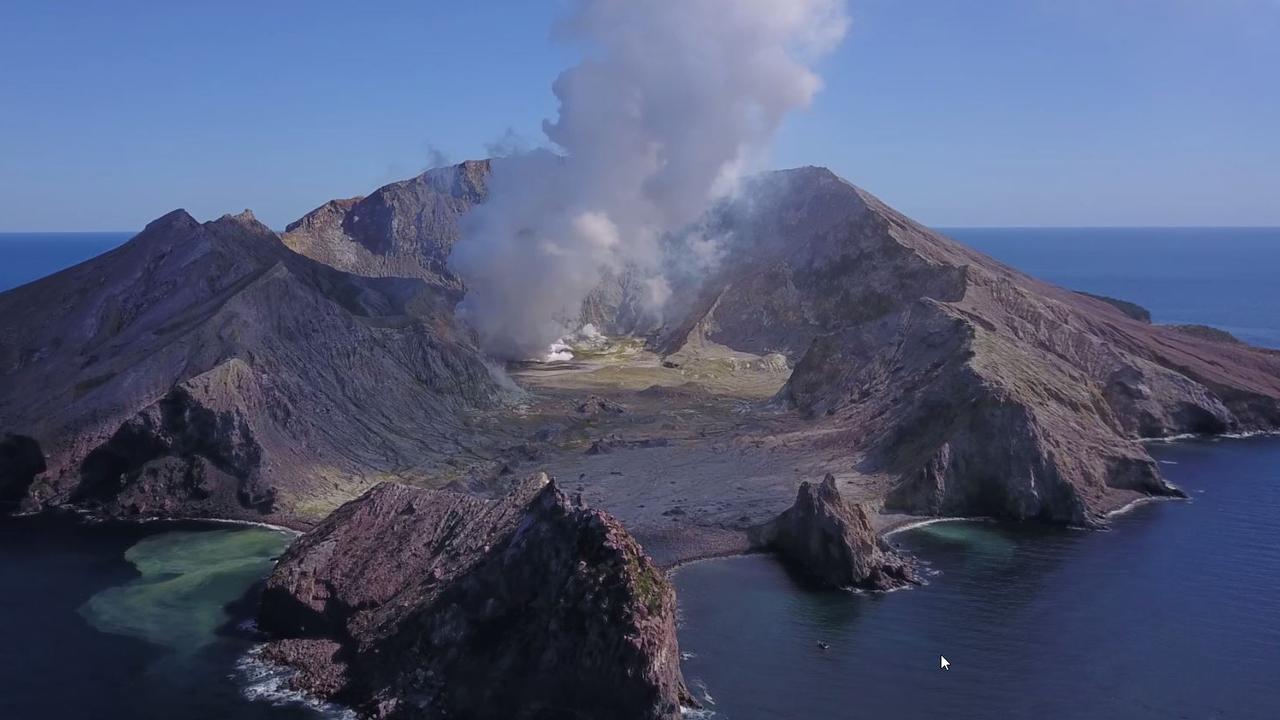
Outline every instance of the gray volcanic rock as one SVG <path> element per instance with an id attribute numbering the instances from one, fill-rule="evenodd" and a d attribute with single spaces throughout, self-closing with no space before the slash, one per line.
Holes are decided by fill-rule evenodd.
<path id="1" fill-rule="evenodd" d="M 433 283 L 456 289 L 461 287 L 460 281 L 447 269 L 447 259 L 458 234 L 458 220 L 468 209 L 486 198 L 490 160 L 465 162 L 455 166 L 433 169 L 411 179 L 386 185 L 368 196 L 328 202 L 287 227 L 282 239 L 288 247 L 301 254 L 341 270 L 370 277 L 418 277 Z"/>
<path id="2" fill-rule="evenodd" d="M 266 649 L 265 658 L 298 668 L 298 687 L 349 703 L 367 715 L 382 718 L 676 718 L 683 692 L 675 627 L 675 599 L 671 583 L 613 518 L 571 502 L 542 474 L 522 483 L 501 500 L 487 501 L 445 490 L 424 490 L 384 483 L 341 508 L 291 546 L 266 584 L 259 626 L 277 637 Z"/>
<path id="3" fill-rule="evenodd" d="M 90 261 L 0 295 L 0 430 L 8 434 L 3 483 L 7 495 L 22 489 L 25 509 L 68 506 L 116 516 L 205 516 L 301 522 L 317 518 L 390 472 L 409 477 L 453 447 L 445 442 L 460 410 L 496 403 L 501 393 L 468 336 L 453 324 L 451 294 L 417 280 L 364 278 L 343 273 L 288 251 L 276 235 L 247 213 L 201 224 L 180 210 L 158 219 L 125 245 Z"/>
<path id="4" fill-rule="evenodd" d="M 821 484 L 802 483 L 793 506 L 772 521 L 751 531 L 751 540 L 758 546 L 775 551 L 787 561 L 824 585 L 839 588 L 861 588 L 882 591 L 898 588 L 916 582 L 909 563 L 892 550 L 875 532 L 862 505 L 845 503 L 832 475 L 827 475 Z"/>
<path id="5" fill-rule="evenodd" d="M 881 484 L 887 509 L 924 514 L 990 515 L 1084 525 L 1100 524 L 1106 512 L 1138 496 L 1181 494 L 1165 483 L 1137 437 L 1273 429 L 1280 425 L 1280 354 L 1147 323 L 1115 304 L 1044 284 L 922 227 L 823 168 L 806 168 L 765 175 L 744 201 L 720 209 L 718 218 L 736 244 L 722 268 L 698 290 L 689 314 L 666 330 L 661 345 L 668 352 L 707 340 L 752 353 L 780 352 L 798 361 L 778 399 L 814 419 L 827 444 L 855 460 L 858 473 Z"/>

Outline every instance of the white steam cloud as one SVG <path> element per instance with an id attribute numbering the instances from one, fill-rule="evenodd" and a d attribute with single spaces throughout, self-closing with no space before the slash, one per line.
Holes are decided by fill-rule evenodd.
<path id="1" fill-rule="evenodd" d="M 552 86 L 560 105 L 557 120 L 544 122 L 544 132 L 560 152 L 538 151 L 514 155 L 494 164 L 487 202 L 467 215 L 449 262 L 469 288 L 461 309 L 490 353 L 510 360 L 538 356 L 575 325 L 583 299 L 608 272 L 630 267 L 642 273 L 652 309 L 658 311 L 671 290 L 662 275 L 664 234 L 684 227 L 703 213 L 711 202 L 732 192 L 742 174 L 758 163 L 787 112 L 807 106 L 822 84 L 809 64 L 841 41 L 848 24 L 842 0 L 580 0 L 556 34 L 581 47 L 585 60 L 562 73 Z M 702 253 L 714 258 L 715 248 L 704 246 Z"/>

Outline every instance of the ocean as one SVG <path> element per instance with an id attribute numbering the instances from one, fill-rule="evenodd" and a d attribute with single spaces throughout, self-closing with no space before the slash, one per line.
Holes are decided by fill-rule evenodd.
<path id="1" fill-rule="evenodd" d="M 133 236 L 134 232 L 103 232 L 67 233 L 0 233 L 0 292 L 19 286 L 92 258 L 118 246 Z"/>
<path id="2" fill-rule="evenodd" d="M 894 718 L 1269 719 L 1280 713 L 1280 438 L 1186 441 L 1152 446 L 1169 479 L 1190 492 L 1190 501 L 1146 503 L 1117 518 L 1111 531 L 1091 532 L 976 522 L 942 522 L 895 534 L 891 539 L 928 564 L 928 585 L 883 595 L 803 590 L 773 558 L 756 556 L 698 562 L 676 570 L 685 675 L 715 720 Z M 82 525 L 62 520 L 0 519 L 0 719 L 103 720 L 146 718 L 288 719 L 340 715 L 340 710 L 303 705 L 247 655 L 255 643 L 246 593 L 267 573 L 288 537 L 262 529 L 191 523 Z M 1280 229 L 954 229 L 948 234 L 1009 264 L 1066 287 L 1134 301 L 1150 309 L 1156 322 L 1213 324 L 1257 344 L 1280 348 Z M 112 249 L 130 234 L 0 234 L 0 291 Z"/>
<path id="3" fill-rule="evenodd" d="M 1280 476 L 1280 439 L 1259 438 L 1243 440 L 1189 441 L 1154 448 L 1168 478 L 1192 495 L 1190 502 L 1149 502 L 1116 519 L 1110 531 L 1095 532 L 979 522 L 940 522 L 894 535 L 889 539 L 928 564 L 927 586 L 880 595 L 805 591 L 769 556 L 752 556 L 695 563 L 676 571 L 685 677 L 717 720 L 892 718 L 896 720 L 1054 719 L 1061 720 L 1273 719 L 1280 716 Z"/>

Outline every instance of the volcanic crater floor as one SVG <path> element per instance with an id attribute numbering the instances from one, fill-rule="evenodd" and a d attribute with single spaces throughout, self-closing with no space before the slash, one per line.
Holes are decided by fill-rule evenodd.
<path id="1" fill-rule="evenodd" d="M 553 476 L 565 491 L 619 518 L 659 564 L 670 566 L 696 559 L 749 552 L 745 529 L 772 519 L 792 504 L 799 483 L 834 474 L 845 498 L 879 508 L 889 479 L 857 473 L 858 457 L 850 453 L 839 432 L 802 418 L 774 399 L 791 372 L 781 355 L 757 356 L 706 343 L 663 358 L 635 338 L 612 338 L 603 347 L 575 348 L 573 361 L 511 364 L 506 372 L 519 387 L 518 400 L 502 409 L 473 413 L 464 421 L 477 443 L 430 474 L 440 483 L 460 483 L 472 491 L 499 493 L 512 481 L 542 469 Z M 884 531 L 913 519 L 902 515 L 875 514 L 877 529 Z"/>

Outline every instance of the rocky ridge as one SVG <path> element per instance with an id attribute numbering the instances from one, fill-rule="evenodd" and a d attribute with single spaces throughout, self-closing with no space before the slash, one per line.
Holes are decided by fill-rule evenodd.
<path id="1" fill-rule="evenodd" d="M 371 277 L 415 277 L 456 290 L 461 288 L 460 282 L 447 267 L 448 254 L 458 237 L 458 220 L 466 211 L 486 198 L 490 161 L 483 160 L 430 170 L 411 179 L 385 185 L 368 196 L 327 202 L 288 226 L 282 236 L 284 244 L 296 252 L 341 270 Z"/>
<path id="2" fill-rule="evenodd" d="M 41 280 L 0 294 L 0 430 L 6 433 L 0 465 L 0 496 L 15 498 L 22 509 L 67 507 L 121 517 L 172 516 L 220 517 L 299 523 L 318 518 L 382 476 L 411 476 L 457 447 L 444 438 L 456 431 L 459 411 L 496 405 L 503 395 L 466 332 L 453 323 L 451 293 L 416 279 L 362 278 L 291 253 L 275 234 L 247 213 L 200 224 L 181 210 L 158 219 L 120 248 Z"/>
<path id="3" fill-rule="evenodd" d="M 666 577 L 613 518 L 570 501 L 545 475 L 536 475 L 493 502 L 446 490 L 425 490 L 387 483 L 340 508 L 290 547 L 267 583 L 259 619 L 259 627 L 275 636 L 264 657 L 297 668 L 297 687 L 353 705 L 365 715 L 380 718 L 537 718 L 590 717 L 665 719 L 678 717 L 683 690 L 675 628 L 675 593 Z"/>
<path id="4" fill-rule="evenodd" d="M 719 210 L 719 222 L 730 229 L 738 250 L 696 293 L 691 314 L 667 329 L 661 342 L 667 352 L 700 341 L 756 353 L 780 352 L 793 359 L 796 367 L 777 400 L 808 417 L 825 432 L 824 447 L 847 454 L 861 477 L 873 479 L 886 509 L 914 514 L 983 515 L 1089 526 L 1104 523 L 1105 513 L 1141 495 L 1176 496 L 1138 439 L 1182 434 L 1271 430 L 1280 426 L 1280 354 L 1151 324 L 1129 307 L 1050 286 L 1018 272 L 915 223 L 823 168 L 805 168 L 766 175 L 745 201 Z"/>

